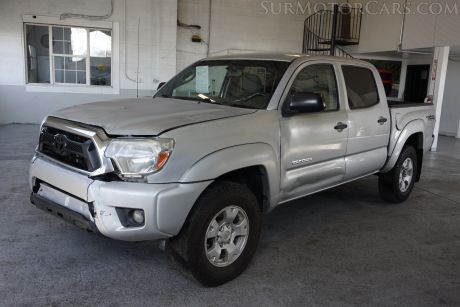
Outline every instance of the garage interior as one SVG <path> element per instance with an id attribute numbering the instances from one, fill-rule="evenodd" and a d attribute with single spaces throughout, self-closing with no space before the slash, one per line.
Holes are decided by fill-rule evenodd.
<path id="1" fill-rule="evenodd" d="M 1 0 L 0 5 L 0 134 L 0 201 L 2 209 L 0 228 L 0 306 L 31 305 L 159 305 L 299 305 L 460 306 L 460 86 L 460 3 L 456 1 L 362 1 L 333 1 L 159 0 L 43 0 L 25 1 Z M 202 288 L 171 255 L 160 250 L 157 242 L 124 243 L 88 233 L 35 209 L 29 203 L 28 167 L 37 143 L 39 125 L 45 116 L 61 108 L 96 101 L 153 95 L 160 82 L 166 81 L 192 63 L 207 56 L 236 54 L 246 52 L 270 52 L 324 54 L 366 60 L 376 65 L 388 90 L 388 99 L 398 104 L 434 102 L 437 120 L 432 151 L 425 156 L 422 180 L 416 186 L 412 197 L 403 205 L 388 205 L 378 198 L 377 177 L 370 177 L 280 206 L 264 218 L 261 240 L 253 262 L 246 272 L 235 280 L 218 288 Z M 95 46 L 85 58 L 80 53 L 66 54 L 66 43 L 77 44 Z M 69 70 L 63 63 L 69 59 L 84 60 Z M 404 14 L 394 8 L 411 8 L 415 14 Z M 305 10 L 307 3 L 321 10 L 316 12 Z M 72 28 L 72 40 L 65 33 Z M 76 38 L 83 28 L 86 34 Z"/>

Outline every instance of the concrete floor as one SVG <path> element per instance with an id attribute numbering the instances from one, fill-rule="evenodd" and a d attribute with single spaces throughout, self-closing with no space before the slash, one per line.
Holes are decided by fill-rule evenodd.
<path id="1" fill-rule="evenodd" d="M 266 217 L 260 245 L 251 266 L 243 275 L 231 282 L 218 288 L 203 288 L 168 254 L 160 251 L 155 242 L 125 243 L 86 233 L 77 228 L 32 207 L 28 201 L 27 170 L 37 136 L 37 125 L 9 125 L 0 127 L 0 306 L 23 305 L 37 306 L 42 305 L 114 306 L 169 305 L 208 306 L 225 305 L 257 306 L 314 305 L 340 306 L 359 305 L 386 306 L 460 306 L 460 141 L 441 137 L 438 153 L 431 153 L 426 157 L 422 181 L 416 187 L 410 201 L 401 205 L 388 205 L 379 199 L 375 177 L 362 180 L 280 207 Z"/>

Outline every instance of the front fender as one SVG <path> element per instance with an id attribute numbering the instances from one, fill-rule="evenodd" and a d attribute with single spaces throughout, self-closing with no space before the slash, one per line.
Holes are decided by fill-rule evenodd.
<path id="1" fill-rule="evenodd" d="M 248 167 L 256 166 L 260 166 L 264 167 L 267 176 L 269 192 L 270 196 L 275 195 L 279 189 L 280 180 L 279 165 L 279 159 L 276 153 L 272 147 L 265 143 L 251 143 L 225 148 L 211 153 L 198 161 L 188 170 L 184 174 L 179 181 L 183 183 L 213 180 L 229 172 Z"/>
<path id="2" fill-rule="evenodd" d="M 395 134 L 391 139 L 389 149 L 393 148 L 393 150 L 389 156 L 388 160 L 384 167 L 381 171 L 382 173 L 386 173 L 392 170 L 396 163 L 408 139 L 413 135 L 417 133 L 424 133 L 425 127 L 423 120 L 415 120 L 408 123 L 401 132 Z"/>

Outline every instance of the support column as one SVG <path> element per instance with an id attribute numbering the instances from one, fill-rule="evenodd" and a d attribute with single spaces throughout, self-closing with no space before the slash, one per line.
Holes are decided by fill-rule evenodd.
<path id="1" fill-rule="evenodd" d="M 436 122 L 434 132 L 434 136 L 435 138 L 432 146 L 431 151 L 436 151 L 438 143 L 439 131 L 444 93 L 446 80 L 447 70 L 449 60 L 450 46 L 443 47 L 436 47 L 435 49 L 434 58 L 432 66 L 432 72 L 431 79 L 429 87 L 429 92 L 433 97 L 433 101 L 436 111 Z"/>
<path id="2" fill-rule="evenodd" d="M 407 68 L 408 64 L 406 63 L 408 62 L 405 58 L 402 62 L 401 71 L 399 88 L 398 97 L 399 100 L 404 101 L 404 97 L 405 87 L 407 75 Z"/>
<path id="3" fill-rule="evenodd" d="M 460 140 L 460 117 L 459 120 L 459 125 L 457 133 L 456 138 L 459 138 Z"/>

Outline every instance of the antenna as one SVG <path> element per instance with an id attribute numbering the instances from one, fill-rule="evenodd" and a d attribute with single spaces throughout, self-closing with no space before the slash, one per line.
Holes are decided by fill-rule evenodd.
<path id="1" fill-rule="evenodd" d="M 136 97 L 139 98 L 139 68 L 140 50 L 140 16 L 138 19 L 137 39 L 137 62 L 136 81 Z"/>

